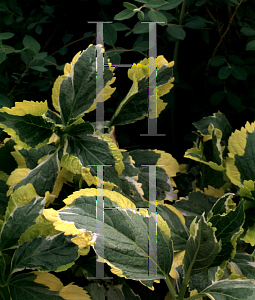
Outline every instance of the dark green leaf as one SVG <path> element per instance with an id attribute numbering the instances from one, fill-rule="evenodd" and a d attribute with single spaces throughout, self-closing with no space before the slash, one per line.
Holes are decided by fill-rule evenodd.
<path id="1" fill-rule="evenodd" d="M 49 70 L 45 68 L 40 66 L 30 66 L 30 70 L 31 69 L 35 70 L 39 72 L 45 72 Z"/>
<path id="2" fill-rule="evenodd" d="M 160 7 L 160 10 L 170 10 L 175 8 L 184 1 L 182 0 L 171 0 L 171 2 L 163 5 Z"/>
<path id="3" fill-rule="evenodd" d="M 242 103 L 242 101 L 237 95 L 232 92 L 233 91 L 228 90 L 227 93 L 227 98 L 228 102 L 232 107 L 236 108 L 236 109 L 241 107 Z"/>
<path id="4" fill-rule="evenodd" d="M 246 51 L 255 51 L 255 40 L 251 40 L 253 41 L 248 42 L 246 46 Z"/>
<path id="5" fill-rule="evenodd" d="M 42 17 L 39 21 L 39 23 L 47 23 L 46 19 L 47 20 L 49 17 L 47 16 Z M 49 5 L 48 8 L 50 8 Z"/>
<path id="6" fill-rule="evenodd" d="M 232 62 L 239 65 L 243 64 L 243 61 L 241 57 L 236 55 L 228 55 L 229 60 L 231 60 L 231 62 Z"/>
<path id="7" fill-rule="evenodd" d="M 210 267 L 215 267 L 221 265 L 224 261 L 228 261 L 231 257 L 233 255 L 233 251 L 235 251 L 235 246 L 233 243 L 234 239 L 238 237 L 242 233 L 241 229 L 243 225 L 244 221 L 244 200 L 241 200 L 238 205 L 234 210 L 231 210 L 226 214 L 219 215 L 219 214 L 213 216 L 208 220 L 212 225 L 212 226 L 217 228 L 215 233 L 217 240 L 222 240 L 222 248 L 220 252 L 215 259 L 215 260 Z M 220 199 L 217 201 L 221 201 Z"/>
<path id="8" fill-rule="evenodd" d="M 126 9 L 122 11 L 121 12 L 114 16 L 114 20 L 121 20 L 128 19 L 135 15 L 137 13 L 129 10 L 130 9 Z"/>
<path id="9" fill-rule="evenodd" d="M 10 100 L 6 97 L 0 94 L 0 108 L 5 107 L 6 107 L 10 108 L 11 106 Z"/>
<path id="10" fill-rule="evenodd" d="M 241 271 L 243 276 L 247 278 L 248 279 L 255 279 L 255 271 L 254 264 L 255 266 L 254 256 L 251 255 L 242 251 L 237 251 L 236 255 L 235 255 L 234 259 L 232 259 L 230 263 L 233 268 L 236 269 L 236 265 Z"/>
<path id="11" fill-rule="evenodd" d="M 217 91 L 219 92 L 215 92 L 210 98 L 210 101 L 211 105 L 215 106 L 216 105 L 217 105 L 222 102 L 225 96 L 225 92 L 223 91 Z"/>
<path id="12" fill-rule="evenodd" d="M 73 34 L 65 34 L 63 38 L 62 37 L 62 42 L 63 40 L 64 45 L 70 41 L 73 37 Z"/>
<path id="13" fill-rule="evenodd" d="M 13 206 L 16 206 L 12 211 L 12 215 L 4 222 L 1 233 L 0 238 L 0 250 L 8 249 L 13 247 L 18 246 L 18 242 L 20 235 L 26 231 L 30 226 L 36 223 L 36 220 L 44 206 L 43 198 L 38 197 L 34 197 L 29 203 L 21 206 L 17 206 L 13 200 L 10 200 Z M 9 209 L 10 211 L 10 204 Z"/>
<path id="14" fill-rule="evenodd" d="M 3 32 L 5 33 L 0 33 L 0 40 L 4 40 L 12 38 L 14 35 L 14 33 L 8 32 Z"/>
<path id="15" fill-rule="evenodd" d="M 36 59 L 41 59 L 45 58 L 48 54 L 47 52 L 42 52 L 37 54 L 33 57 L 34 61 Z"/>
<path id="16" fill-rule="evenodd" d="M 68 51 L 67 47 L 63 47 L 59 49 L 58 52 L 62 55 L 64 56 Z"/>
<path id="17" fill-rule="evenodd" d="M 41 268 L 44 270 L 52 271 L 56 271 L 58 267 L 74 262 L 78 257 L 78 246 L 70 241 L 73 236 L 65 236 L 64 233 L 61 233 L 53 236 L 39 237 L 34 239 L 29 242 L 24 243 L 16 250 L 12 259 L 12 273 L 16 272 L 21 269 L 28 268 Z"/>
<path id="18" fill-rule="evenodd" d="M 128 2 L 123 2 L 123 6 L 132 11 L 135 9 L 137 9 L 139 8 L 135 5 Z"/>
<path id="19" fill-rule="evenodd" d="M 46 141 L 50 138 L 52 134 L 52 130 L 51 128 L 52 124 L 50 124 L 41 116 L 26 115 L 22 116 L 15 115 L 9 114 L 5 112 L 0 112 L 0 124 L 4 124 L 7 128 L 11 128 L 18 134 L 21 141 L 34 148 L 39 144 Z"/>
<path id="20" fill-rule="evenodd" d="M 27 27 L 28 31 L 29 30 L 35 27 L 36 25 L 36 23 L 30 23 Z"/>
<path id="21" fill-rule="evenodd" d="M 143 11 L 139 11 L 137 15 L 139 20 L 142 21 L 144 20 L 144 15 Z"/>
<path id="22" fill-rule="evenodd" d="M 27 51 L 29 55 L 35 56 L 34 55 L 38 53 L 39 53 L 41 47 L 39 43 L 31 36 L 27 35 L 25 35 L 25 36 L 22 42 L 23 42 L 24 47 L 28 47 Z"/>
<path id="23" fill-rule="evenodd" d="M 12 14 L 11 14 L 7 16 L 6 16 L 4 20 L 5 24 L 7 25 L 11 25 L 13 23 L 14 19 L 14 18 Z"/>
<path id="24" fill-rule="evenodd" d="M 87 48 L 79 57 L 73 68 L 73 73 L 72 77 L 64 78 L 60 85 L 59 102 L 60 112 L 62 120 L 65 125 L 71 120 L 83 115 L 93 104 L 97 96 L 97 87 L 98 81 L 96 77 L 97 71 L 97 62 L 101 60 L 103 63 L 103 54 L 105 58 L 107 56 L 102 53 L 100 46 L 94 46 L 94 45 Z M 113 75 L 112 71 L 110 70 L 108 66 L 104 66 L 103 79 L 105 83 L 112 79 Z"/>
<path id="25" fill-rule="evenodd" d="M 6 52 L 4 51 L 0 51 L 0 65 L 4 60 L 5 62 L 6 56 Z"/>
<path id="26" fill-rule="evenodd" d="M 111 62 L 112 64 L 116 64 L 119 65 L 121 61 L 121 55 L 120 57 L 119 53 L 115 52 L 111 57 Z"/>
<path id="27" fill-rule="evenodd" d="M 167 18 L 168 23 L 172 22 L 175 18 L 176 19 L 172 14 L 165 11 L 160 12 Z"/>
<path id="28" fill-rule="evenodd" d="M 167 224 L 171 231 L 171 238 L 173 241 L 174 251 L 181 251 L 186 249 L 186 243 L 189 237 L 189 232 L 187 228 L 181 221 L 177 214 L 171 209 L 170 209 L 164 205 L 158 205 L 157 208 L 157 213 L 162 216 L 162 217 L 167 223 Z"/>
<path id="29" fill-rule="evenodd" d="M 87 122 L 87 123 L 72 126 L 66 131 L 68 135 L 67 140 L 67 153 L 70 153 L 78 158 L 80 164 L 84 167 L 91 165 L 111 164 L 113 166 L 105 167 L 104 170 L 104 180 L 115 183 L 118 187 L 119 183 L 119 178 L 114 166 L 115 164 L 115 159 L 111 153 L 110 148 L 108 144 L 105 140 L 92 136 L 86 136 L 93 133 L 93 128 L 91 124 Z M 61 161 L 61 165 L 68 169 L 68 168 L 72 168 L 72 159 L 67 155 L 63 156 Z M 89 168 L 92 176 L 97 176 L 96 173 L 97 168 L 93 166 Z"/>
<path id="30" fill-rule="evenodd" d="M 188 199 L 177 200 L 173 206 L 179 210 L 185 217 L 185 223 L 188 228 L 195 217 L 199 220 L 204 211 L 206 217 L 207 215 L 217 200 L 215 197 L 206 195 L 200 192 L 193 192 L 189 194 Z"/>
<path id="31" fill-rule="evenodd" d="M 162 5 L 168 4 L 168 2 L 163 0 L 151 0 L 146 3 L 146 7 L 156 9 L 160 8 Z"/>
<path id="32" fill-rule="evenodd" d="M 31 300 L 31 295 L 33 295 L 33 298 L 37 300 L 41 299 L 54 300 L 63 300 L 63 299 L 60 295 L 59 297 L 59 292 L 55 291 L 52 291 L 45 285 L 37 283 L 33 280 L 36 280 L 37 276 L 35 274 L 31 273 L 23 273 L 25 274 L 20 274 L 15 276 L 11 278 L 9 285 L 9 288 L 12 300 Z"/>
<path id="33" fill-rule="evenodd" d="M 129 26 L 128 28 L 125 24 L 119 23 L 112 23 L 112 25 L 115 29 L 116 31 L 120 31 L 129 30 Z"/>
<path id="34" fill-rule="evenodd" d="M 148 15 L 151 21 L 154 22 L 163 22 L 162 26 L 163 25 L 166 25 L 167 23 L 167 18 L 161 13 L 157 11 L 152 11 L 151 9 L 148 13 Z"/>
<path id="35" fill-rule="evenodd" d="M 31 59 L 29 55 L 26 53 L 28 52 L 22 51 L 20 55 L 21 59 L 25 64 L 26 66 L 30 63 Z"/>
<path id="36" fill-rule="evenodd" d="M 133 50 L 139 52 L 143 51 L 147 51 L 149 48 L 149 41 L 144 41 L 140 42 L 134 46 L 133 45 Z"/>
<path id="37" fill-rule="evenodd" d="M 255 30 L 249 27 L 242 27 L 240 31 L 242 33 L 247 36 L 255 36 Z"/>
<path id="38" fill-rule="evenodd" d="M 203 297 L 204 295 L 208 296 L 210 299 L 219 300 L 253 300 L 255 297 L 255 285 L 253 281 L 239 279 L 233 280 L 224 279 L 226 280 L 221 280 L 217 282 L 215 282 L 200 293 Z"/>
<path id="39" fill-rule="evenodd" d="M 228 78 L 231 74 L 232 72 L 232 68 L 229 66 L 223 66 L 225 67 L 221 67 L 218 73 L 218 75 L 219 79 L 223 80 Z"/>
<path id="40" fill-rule="evenodd" d="M 133 33 L 135 34 L 148 33 L 149 31 L 149 24 L 145 23 L 143 23 L 137 22 L 134 27 L 133 29 Z"/>
<path id="41" fill-rule="evenodd" d="M 198 223 L 192 223 L 190 227 L 191 234 L 187 242 L 186 247 L 184 259 L 184 269 L 185 275 L 191 267 L 191 275 L 200 273 L 208 268 L 213 262 L 215 258 L 221 249 L 221 242 L 216 239 L 215 232 L 211 226 L 206 222 L 205 217 L 203 213 Z"/>
<path id="42" fill-rule="evenodd" d="M 28 175 L 21 180 L 18 184 L 14 185 L 13 189 L 15 190 L 24 185 L 29 184 L 27 183 L 32 183 L 36 191 L 39 196 L 44 196 L 48 190 L 51 194 L 58 176 L 57 171 L 59 170 L 58 157 L 57 152 L 54 152 L 56 153 L 50 154 L 34 169 L 30 171 Z M 42 184 L 43 181 L 43 186 Z"/>
<path id="43" fill-rule="evenodd" d="M 42 26 L 38 24 L 36 27 L 35 32 L 40 35 L 42 32 Z"/>
<path id="44" fill-rule="evenodd" d="M 117 33 L 115 29 L 111 24 L 107 23 L 105 23 L 104 26 L 104 32 L 103 34 L 104 38 L 104 42 L 108 45 L 112 46 L 113 47 L 116 42 L 117 38 Z"/>
<path id="45" fill-rule="evenodd" d="M 24 20 L 25 19 L 21 16 L 17 18 L 16 21 L 16 22 L 20 22 Z"/>
<path id="46" fill-rule="evenodd" d="M 215 66 L 216 67 L 221 65 L 225 63 L 226 61 L 224 56 L 214 56 L 213 60 L 211 64 L 211 66 Z M 211 57 L 208 61 L 208 65 L 211 60 Z"/>
<path id="47" fill-rule="evenodd" d="M 233 131 L 232 127 L 225 115 L 219 112 L 218 112 L 212 116 L 209 116 L 204 118 L 197 122 L 192 123 L 203 135 L 207 135 L 209 134 L 208 130 L 208 126 L 212 123 L 214 127 L 220 129 L 223 134 L 222 140 L 228 141 L 229 136 L 230 136 Z"/>
<path id="48" fill-rule="evenodd" d="M 232 74 L 236 79 L 241 80 L 246 80 L 248 75 L 248 74 L 243 68 L 233 65 L 231 65 L 232 69 Z"/>
<path id="49" fill-rule="evenodd" d="M 193 17 L 191 18 L 186 22 L 185 27 L 193 29 L 200 29 L 204 27 L 205 27 L 205 23 L 203 22 L 204 21 L 196 17 Z"/>
<path id="50" fill-rule="evenodd" d="M 186 33 L 183 28 L 182 28 L 177 25 L 172 24 L 166 27 L 168 28 L 166 30 L 168 34 L 175 38 L 179 40 L 184 40 L 184 39 L 186 35 Z"/>
<path id="51" fill-rule="evenodd" d="M 126 33 L 125 36 L 125 37 L 131 34 L 133 32 L 131 31 L 130 31 Z"/>

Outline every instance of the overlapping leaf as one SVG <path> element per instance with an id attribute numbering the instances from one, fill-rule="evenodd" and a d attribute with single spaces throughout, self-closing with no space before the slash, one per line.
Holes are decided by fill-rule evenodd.
<path id="1" fill-rule="evenodd" d="M 69 264 L 69 268 L 78 257 L 78 246 L 71 242 L 71 236 L 65 236 L 63 232 L 53 236 L 38 237 L 28 242 L 23 243 L 15 252 L 12 259 L 11 272 L 13 273 L 24 269 L 25 268 L 38 269 L 50 271 L 56 271 L 63 266 Z"/>
<path id="2" fill-rule="evenodd" d="M 212 149 L 211 158 L 210 156 L 211 161 L 207 161 L 207 159 L 205 155 L 202 143 L 200 144 L 199 148 L 197 147 L 192 148 L 187 150 L 184 156 L 184 157 L 192 159 L 200 162 L 209 166 L 213 169 L 217 171 L 224 171 L 225 169 L 223 161 L 224 155 L 225 146 L 221 146 L 222 140 L 222 138 L 223 134 L 221 130 L 217 128 L 215 128 L 213 124 L 209 124 L 207 129 L 208 133 L 212 134 L 210 136 L 208 135 L 204 136 L 204 138 L 208 139 L 212 138 Z"/>
<path id="3" fill-rule="evenodd" d="M 41 211 L 45 204 L 43 198 L 38 197 L 31 183 L 19 188 L 10 198 L 7 209 L 5 214 L 3 226 L 0 233 L 0 250 L 7 249 L 18 246 L 18 242 L 20 235 L 26 231 L 31 225 L 35 224 L 36 219 L 39 215 Z"/>
<path id="4" fill-rule="evenodd" d="M 11 186 L 14 191 L 25 184 L 32 183 L 36 191 L 39 196 L 44 197 L 46 192 L 52 193 L 57 180 L 58 175 L 57 173 L 60 169 L 58 158 L 58 152 L 56 151 L 52 154 L 46 156 L 35 168 L 31 170 L 27 168 L 18 168 L 12 172 L 8 179 L 7 184 Z M 10 192 L 11 194 L 11 189 Z"/>
<path id="5" fill-rule="evenodd" d="M 10 108 L 4 107 L 0 109 L 0 127 L 4 129 L 5 132 L 14 137 L 17 144 L 28 150 L 32 147 L 37 149 L 47 143 L 52 135 L 52 124 L 47 122 L 42 116 L 48 110 L 46 101 L 41 103 L 37 102 L 29 101 L 24 100 L 23 102 L 17 102 L 14 107 Z"/>
<path id="6" fill-rule="evenodd" d="M 174 81 L 172 68 L 173 62 L 168 63 L 163 56 L 159 56 L 156 60 L 153 58 L 149 58 L 153 60 L 151 64 L 153 66 L 152 70 L 149 70 L 149 59 L 144 59 L 138 65 L 134 64 L 128 71 L 128 76 L 133 82 L 132 86 L 125 98 L 120 104 L 112 118 L 110 124 L 113 125 L 122 125 L 132 123 L 143 118 L 148 115 L 148 78 L 150 75 L 151 81 L 155 76 L 155 69 L 157 64 L 156 88 L 150 98 L 151 108 L 150 106 L 152 116 L 157 117 L 166 106 L 168 104 L 163 102 L 160 97 L 168 93 L 173 86 L 172 82 Z"/>
<path id="7" fill-rule="evenodd" d="M 73 283 L 63 286 L 62 282 L 54 275 L 49 273 L 43 273 L 36 271 L 34 272 L 16 275 L 10 281 L 9 287 L 11 298 L 14 300 L 30 300 L 32 294 L 35 299 L 45 299 L 46 296 L 50 300 L 59 300 L 63 299 L 67 300 L 80 299 L 88 300 L 92 298 L 81 287 L 71 284 Z"/>
<path id="8" fill-rule="evenodd" d="M 64 200 L 67 206 L 59 211 L 55 211 L 51 209 L 44 209 L 44 215 L 48 220 L 52 221 L 56 230 L 64 231 L 67 234 L 78 235 L 71 240 L 82 248 L 90 243 L 92 244 L 96 241 L 95 251 L 99 251 L 100 248 L 104 247 L 104 259 L 112 268 L 112 272 L 124 277 L 139 280 L 148 276 L 148 232 L 149 218 L 138 213 L 135 206 L 129 199 L 114 191 L 104 190 L 104 223 L 98 219 L 96 221 L 96 215 L 99 214 L 97 204 L 97 189 L 85 189 L 77 191 Z M 164 277 L 170 272 L 173 256 L 173 246 L 170 237 L 170 232 L 169 228 L 164 220 L 158 216 L 157 222 L 158 226 L 156 247 L 156 238 L 151 240 L 153 249 L 157 249 L 157 263 L 152 261 L 152 267 L 156 268 L 157 272 L 157 277 Z M 104 236 L 96 235 L 96 229 L 99 225 L 104 227 Z M 155 218 L 151 216 L 151 221 L 155 223 Z M 144 215 L 143 210 L 140 211 Z"/>
<path id="9" fill-rule="evenodd" d="M 222 247 L 221 251 L 217 256 L 213 262 L 212 267 L 221 265 L 223 262 L 227 262 L 229 259 L 233 258 L 236 252 L 236 241 L 243 231 L 242 227 L 244 223 L 244 202 L 245 201 L 241 200 L 238 206 L 234 210 L 230 210 L 222 214 L 223 215 L 218 214 L 211 217 L 208 221 L 211 223 L 213 227 L 217 228 L 217 231 L 215 233 L 217 239 L 222 241 Z"/>
<path id="10" fill-rule="evenodd" d="M 217 198 L 205 194 L 199 191 L 198 192 L 194 192 L 190 193 L 187 199 L 181 199 L 176 201 L 173 205 L 174 207 L 180 211 L 185 218 L 185 222 L 188 229 L 190 225 L 196 216 L 198 221 L 199 220 L 201 215 L 204 213 L 206 218 L 208 214 L 217 200 Z"/>
<path id="11" fill-rule="evenodd" d="M 96 101 L 101 102 L 107 100 L 109 98 L 116 88 L 111 88 L 110 85 L 115 81 L 115 77 L 113 77 L 113 67 L 105 65 L 104 68 L 103 79 L 105 84 L 97 80 L 97 61 L 104 62 L 102 45 L 93 46 L 95 45 L 90 45 L 86 50 L 78 52 L 74 57 L 71 64 L 66 64 L 64 70 L 64 75 L 58 77 L 54 84 L 52 98 L 54 108 L 60 112 L 61 118 L 64 125 L 68 125 L 72 119 L 75 119 L 96 108 Z M 98 93 L 97 86 L 101 86 L 104 88 Z"/>
<path id="12" fill-rule="evenodd" d="M 61 160 L 61 165 L 75 174 L 82 174 L 83 178 L 90 186 L 92 183 L 96 184 L 96 179 L 91 177 L 97 176 L 97 165 L 101 165 L 105 166 L 104 169 L 103 180 L 114 184 L 118 186 L 119 182 L 118 174 L 120 174 L 124 168 L 122 161 L 122 156 L 120 151 L 117 147 L 115 143 L 112 142 L 111 138 L 107 138 L 106 136 L 92 136 L 94 130 L 92 125 L 89 123 L 84 123 L 71 126 L 66 132 L 67 134 L 66 153 Z M 91 176 L 88 178 L 85 173 L 85 168 L 89 168 Z"/>
<path id="13" fill-rule="evenodd" d="M 143 150 L 134 150 L 129 152 L 129 154 L 135 162 L 135 167 L 139 169 L 138 179 L 138 183 L 141 183 L 144 194 L 143 196 L 148 202 L 149 198 L 149 188 L 154 184 L 154 188 L 156 189 L 156 195 L 157 200 L 162 200 L 167 199 L 172 200 L 176 200 L 177 196 L 172 188 L 176 186 L 172 178 L 181 170 L 178 163 L 172 156 L 172 155 L 163 151 L 155 149 L 156 150 Z M 156 166 L 156 173 L 148 166 Z M 150 173 L 153 178 L 152 178 L 150 183 Z M 152 181 L 154 179 L 154 183 Z"/>
<path id="14" fill-rule="evenodd" d="M 207 269 L 213 262 L 221 249 L 221 242 L 216 238 L 215 233 L 215 229 L 213 228 L 207 223 L 203 214 L 200 219 L 198 223 L 192 222 L 190 232 L 191 234 L 186 245 L 186 249 L 184 259 L 184 271 L 185 275 L 191 275 L 199 273 Z"/>
<path id="15" fill-rule="evenodd" d="M 218 300 L 253 300 L 255 296 L 255 285 L 253 281 L 243 280 L 229 280 L 225 279 L 227 280 L 222 280 L 214 283 L 201 292 L 201 296 L 203 295 L 207 296 L 211 299 Z"/>
<path id="16" fill-rule="evenodd" d="M 240 131 L 236 130 L 230 137 L 228 146 L 229 152 L 226 162 L 226 172 L 231 182 L 241 188 L 240 195 L 247 196 L 252 200 L 255 195 L 255 190 L 254 185 L 255 179 L 255 175 L 254 146 L 253 148 L 255 137 L 255 122 L 251 123 L 247 122 L 244 128 L 243 126 Z"/>
<path id="17" fill-rule="evenodd" d="M 161 215 L 162 218 L 166 221 L 168 226 L 169 226 L 171 233 L 171 238 L 173 242 L 174 250 L 175 251 L 182 251 L 186 249 L 186 243 L 189 237 L 189 232 L 186 226 L 185 225 L 185 220 L 181 213 L 171 205 L 164 204 L 166 205 L 158 205 L 157 208 L 157 213 Z"/>

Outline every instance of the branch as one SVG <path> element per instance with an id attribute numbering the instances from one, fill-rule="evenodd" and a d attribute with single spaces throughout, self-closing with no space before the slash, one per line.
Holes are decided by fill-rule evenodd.
<path id="1" fill-rule="evenodd" d="M 208 76 L 208 73 L 210 66 L 211 65 L 215 55 L 219 47 L 223 40 L 223 39 L 227 33 L 233 21 L 235 15 L 238 9 L 243 1 L 244 0 L 241 0 L 237 7 L 236 8 L 230 20 L 227 28 L 223 35 L 221 37 L 219 42 L 214 50 L 212 57 L 207 67 L 206 71 L 204 75 L 207 76 Z"/>

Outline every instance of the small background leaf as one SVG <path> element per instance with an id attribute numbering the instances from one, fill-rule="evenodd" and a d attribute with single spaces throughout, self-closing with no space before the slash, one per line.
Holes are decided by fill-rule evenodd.
<path id="1" fill-rule="evenodd" d="M 184 39 L 186 35 L 186 34 L 185 30 L 177 25 L 171 24 L 171 25 L 167 27 L 166 32 L 167 30 L 168 34 L 175 38 L 179 40 L 184 40 Z"/>
<path id="2" fill-rule="evenodd" d="M 224 66 L 223 68 L 222 66 L 218 73 L 219 80 L 220 79 L 226 79 L 230 76 L 232 72 L 232 68 L 231 68 L 228 66 Z"/>

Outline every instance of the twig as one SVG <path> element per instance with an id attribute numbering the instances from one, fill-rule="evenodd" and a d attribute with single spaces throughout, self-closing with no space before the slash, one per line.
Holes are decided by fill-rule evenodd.
<path id="1" fill-rule="evenodd" d="M 212 57 L 207 67 L 206 71 L 204 75 L 207 76 L 208 76 L 208 73 L 210 66 L 211 65 L 215 55 L 219 47 L 223 40 L 223 39 L 227 33 L 233 21 L 235 15 L 238 9 L 243 1 L 244 0 L 241 0 L 237 7 L 236 8 L 230 20 L 227 28 L 223 35 L 221 37 L 219 42 L 214 50 Z"/>

